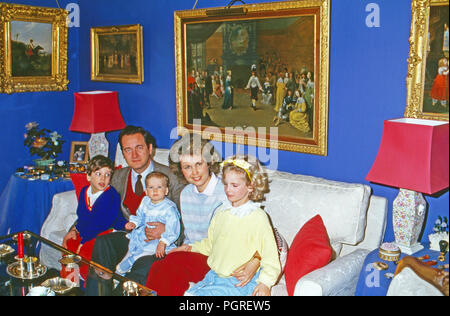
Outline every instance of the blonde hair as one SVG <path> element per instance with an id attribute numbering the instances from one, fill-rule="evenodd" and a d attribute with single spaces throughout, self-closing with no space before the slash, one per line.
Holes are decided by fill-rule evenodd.
<path id="1" fill-rule="evenodd" d="M 230 171 L 235 171 L 240 173 L 244 175 L 247 182 L 247 186 L 253 186 L 253 191 L 249 195 L 249 199 L 255 202 L 261 202 L 265 200 L 265 194 L 269 192 L 269 181 L 268 176 L 258 159 L 252 156 L 244 155 L 235 155 L 235 156 L 228 158 L 223 162 L 222 167 L 222 174 L 224 179 L 226 173 Z M 242 161 L 246 162 L 245 165 L 241 163 Z"/>
<path id="2" fill-rule="evenodd" d="M 145 183 L 148 184 L 148 181 L 153 178 L 156 178 L 163 181 L 166 187 L 169 187 L 170 184 L 169 179 L 167 175 L 161 172 L 160 172 L 155 171 L 148 174 L 145 179 Z"/>
<path id="3" fill-rule="evenodd" d="M 439 59 L 438 64 L 439 67 L 442 67 L 446 65 L 446 62 L 448 65 L 448 59 L 445 57 L 443 57 Z"/>

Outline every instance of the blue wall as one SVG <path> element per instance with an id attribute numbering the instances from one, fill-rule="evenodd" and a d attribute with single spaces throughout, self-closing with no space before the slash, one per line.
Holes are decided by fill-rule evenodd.
<path id="1" fill-rule="evenodd" d="M 43 127 L 59 132 L 67 142 L 63 145 L 63 152 L 58 159 L 69 159 L 71 140 L 80 140 L 87 135 L 77 135 L 68 130 L 73 112 L 73 92 L 78 91 L 80 82 L 79 75 L 79 42 L 78 35 L 79 29 L 70 27 L 68 35 L 68 78 L 70 82 L 67 91 L 61 92 L 36 92 L 28 93 L 0 94 L 0 147 L 2 151 L 0 158 L 0 191 L 4 188 L 10 176 L 17 167 L 32 163 L 32 159 L 40 158 L 36 156 L 30 157 L 28 150 L 23 144 L 26 123 L 36 121 Z M 1 2 L 50 7 L 58 7 L 55 0 L 29 0 L 15 1 L 7 0 Z M 72 1 L 60 0 L 59 5 L 63 8 Z"/>
<path id="2" fill-rule="evenodd" d="M 78 0 L 81 12 L 81 28 L 72 28 L 69 33 L 69 78 L 71 82 L 68 92 L 15 94 L 11 96 L 0 95 L 0 125 L 4 131 L 8 131 L 8 137 L 2 136 L 0 141 L 3 148 L 8 148 L 7 154 L 1 156 L 0 190 L 11 173 L 28 156 L 22 145 L 23 127 L 30 120 L 39 121 L 44 126 L 55 129 L 66 135 L 69 142 L 76 139 L 86 139 L 86 135 L 68 132 L 73 110 L 73 92 L 91 90 L 118 90 L 121 109 L 126 123 L 145 126 L 155 135 L 159 147 L 168 147 L 174 142 L 168 138 L 176 124 L 175 71 L 173 14 L 175 10 L 191 9 L 196 0 L 163 0 L 159 1 L 137 0 L 122 1 L 100 0 L 91 1 Z M 411 13 L 410 0 L 334 0 L 331 5 L 329 111 L 328 157 L 280 151 L 278 170 L 317 176 L 335 180 L 370 184 L 375 194 L 388 198 L 391 212 L 392 201 L 398 193 L 398 189 L 368 183 L 364 179 L 374 161 L 382 135 L 383 120 L 402 117 L 406 104 L 406 79 Z M 94 82 L 90 81 L 90 27 L 131 24 L 142 24 L 144 32 L 144 64 L 145 82 L 141 85 Z M 424 236 L 428 235 L 438 214 L 444 215 L 449 213 L 449 195 L 448 191 L 438 197 L 425 196 L 431 208 Z M 364 10 L 369 3 L 377 3 L 380 8 L 380 28 L 368 28 L 364 22 L 368 13 Z M 229 0 L 199 0 L 197 8 L 228 5 Z M 387 242 L 393 240 L 391 215 L 389 218 L 386 235 Z M 54 1 L 29 1 L 24 3 L 55 7 Z M 118 132 L 107 133 L 111 142 L 116 143 Z M 268 2 L 264 1 L 246 0 L 246 4 Z M 59 1 L 62 8 L 69 2 Z"/>

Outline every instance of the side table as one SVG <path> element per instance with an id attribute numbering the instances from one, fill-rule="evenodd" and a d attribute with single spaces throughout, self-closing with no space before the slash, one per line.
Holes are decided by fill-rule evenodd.
<path id="1" fill-rule="evenodd" d="M 0 236 L 13 232 L 27 230 L 39 234 L 41 227 L 49 213 L 51 208 L 52 199 L 54 194 L 75 189 L 70 179 L 58 179 L 53 181 L 37 180 L 32 180 L 24 179 L 19 176 L 14 174 L 10 178 L 7 185 L 0 196 Z"/>
<path id="2" fill-rule="evenodd" d="M 379 258 L 378 254 L 379 250 L 375 249 L 366 256 L 359 278 L 355 294 L 355 296 L 386 296 L 390 284 L 392 279 L 388 279 L 385 275 L 386 273 L 390 273 L 394 274 L 397 266 L 394 262 L 385 261 Z M 444 263 L 438 260 L 440 253 L 436 251 L 430 250 L 428 245 L 424 246 L 426 247 L 412 256 L 417 257 L 422 257 L 428 254 L 429 259 L 424 261 L 433 260 L 437 261 L 437 265 L 431 267 L 435 268 L 440 265 L 449 264 L 449 253 L 446 254 Z M 388 264 L 388 270 L 378 271 L 373 265 L 374 262 L 383 262 Z M 401 254 L 400 260 L 407 255 L 405 254 Z"/>

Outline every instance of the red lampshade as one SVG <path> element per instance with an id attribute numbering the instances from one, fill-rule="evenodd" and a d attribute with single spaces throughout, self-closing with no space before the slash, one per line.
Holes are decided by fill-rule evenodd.
<path id="1" fill-rule="evenodd" d="M 97 133 L 123 129 L 126 125 L 123 119 L 119 108 L 117 91 L 91 91 L 89 92 L 84 92 L 74 93 L 75 99 L 75 107 L 71 125 L 69 130 L 88 133 Z"/>
<path id="2" fill-rule="evenodd" d="M 432 194 L 449 187 L 449 122 L 415 119 L 384 120 L 384 126 L 382 138 L 378 153 L 375 161 L 371 169 L 366 178 L 368 181 L 428 194 Z"/>

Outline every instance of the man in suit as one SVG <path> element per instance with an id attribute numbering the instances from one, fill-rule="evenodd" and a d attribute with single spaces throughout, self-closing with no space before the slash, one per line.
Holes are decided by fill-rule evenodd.
<path id="1" fill-rule="evenodd" d="M 184 186 L 168 167 L 151 160 L 155 145 L 154 137 L 141 127 L 127 126 L 119 135 L 120 146 L 128 167 L 116 170 L 110 184 L 118 191 L 121 197 L 121 208 L 124 216 L 127 221 L 130 215 L 135 215 L 142 199 L 145 195 L 145 176 L 155 170 L 168 175 L 170 184 L 168 197 L 179 206 L 180 193 Z M 115 232 L 110 234 L 97 237 L 92 254 L 91 260 L 114 272 L 117 265 L 125 255 L 128 249 L 129 239 L 125 238 L 126 232 Z M 91 269 L 86 282 L 86 295 L 112 295 L 112 281 L 110 276 Z M 145 256 L 136 261 L 127 277 L 141 284 L 145 284 L 149 269 L 156 258 L 155 256 Z M 165 230 L 165 224 L 156 222 L 148 223 L 154 229 L 146 228 L 145 232 L 148 239 L 159 239 Z"/>

